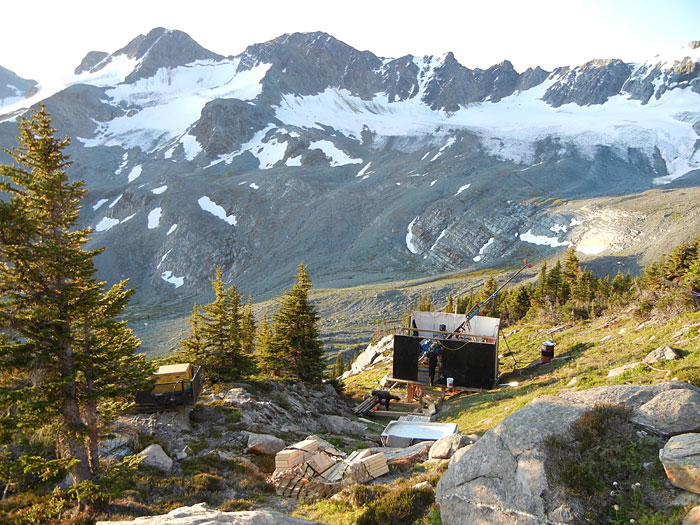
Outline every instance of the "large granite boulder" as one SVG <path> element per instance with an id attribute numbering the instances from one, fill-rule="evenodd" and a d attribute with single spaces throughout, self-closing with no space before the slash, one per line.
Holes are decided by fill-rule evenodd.
<path id="1" fill-rule="evenodd" d="M 579 515 L 578 509 L 561 506 L 549 496 L 549 487 L 545 476 L 543 442 L 548 436 L 557 435 L 564 437 L 569 433 L 570 425 L 588 408 L 582 404 L 551 396 L 545 396 L 535 400 L 524 408 L 512 414 L 490 430 L 465 452 L 459 461 L 451 462 L 447 470 L 438 483 L 436 494 L 443 522 L 447 525 L 465 523 L 514 524 L 534 524 L 565 521 Z"/>
<path id="2" fill-rule="evenodd" d="M 318 523 L 286 515 L 279 512 L 268 510 L 243 511 L 235 512 L 223 512 L 208 508 L 205 504 L 201 503 L 190 507 L 181 507 L 173 510 L 166 515 L 143 517 L 125 521 L 98 521 L 96 525 L 173 525 L 196 524 L 219 525 L 305 525 Z"/>
<path id="3" fill-rule="evenodd" d="M 696 433 L 688 433 L 672 437 L 659 452 L 659 458 L 663 466 L 670 481 L 675 485 L 688 491 L 696 493 L 700 493 L 700 434 Z"/>
<path id="4" fill-rule="evenodd" d="M 165 453 L 160 445 L 156 444 L 152 444 L 143 450 L 139 455 L 144 458 L 142 464 L 160 469 L 166 472 L 170 471 L 174 461 Z"/>
<path id="5" fill-rule="evenodd" d="M 342 416 L 324 414 L 319 418 L 319 422 L 325 430 L 332 434 L 349 435 L 359 435 L 366 431 L 367 426 L 363 424 Z"/>
<path id="6" fill-rule="evenodd" d="M 555 486 L 549 485 L 545 473 L 545 439 L 555 435 L 570 442 L 572 424 L 585 411 L 600 403 L 622 405 L 632 410 L 632 422 L 658 434 L 673 435 L 699 426 L 696 420 L 700 409 L 700 389 L 691 385 L 675 381 L 651 386 L 616 385 L 563 394 L 558 397 L 544 396 L 535 400 L 520 410 L 512 414 L 490 430 L 474 444 L 457 452 L 450 461 L 447 470 L 438 484 L 436 496 L 445 525 L 465 523 L 512 524 L 567 523 L 585 520 L 585 511 L 578 501 L 565 498 Z"/>
<path id="7" fill-rule="evenodd" d="M 285 444 L 283 440 L 272 435 L 247 432 L 248 439 L 246 452 L 261 455 L 272 455 L 276 454 L 285 448 Z"/>
<path id="8" fill-rule="evenodd" d="M 468 436 L 457 433 L 445 436 L 444 436 L 436 441 L 431 447 L 429 453 L 429 459 L 450 459 L 454 454 L 458 450 L 473 443 L 475 440 Z"/>
<path id="9" fill-rule="evenodd" d="M 633 420 L 638 423 L 664 435 L 674 435 L 700 431 L 700 392 L 683 389 L 681 390 L 669 390 L 660 392 L 652 399 L 637 409 Z"/>

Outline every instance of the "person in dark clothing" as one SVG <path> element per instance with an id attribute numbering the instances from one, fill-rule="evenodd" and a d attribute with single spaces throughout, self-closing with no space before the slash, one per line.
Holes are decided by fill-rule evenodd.
<path id="1" fill-rule="evenodd" d="M 377 397 L 380 403 L 385 405 L 387 411 L 390 411 L 389 405 L 391 400 L 399 401 L 400 399 L 398 396 L 394 395 L 387 391 L 381 390 L 375 390 L 371 392 L 372 395 Z"/>
<path id="2" fill-rule="evenodd" d="M 424 351 L 424 355 L 428 358 L 429 368 L 428 372 L 430 385 L 433 386 L 434 382 L 434 377 L 439 358 L 441 356 L 442 350 L 437 342 L 428 340 L 426 339 L 419 344 Z"/>

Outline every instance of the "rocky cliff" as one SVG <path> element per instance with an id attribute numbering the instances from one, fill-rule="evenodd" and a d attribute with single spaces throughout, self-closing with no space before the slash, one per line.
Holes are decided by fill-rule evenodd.
<path id="1" fill-rule="evenodd" d="M 188 311 L 193 297 L 203 301 L 216 265 L 222 265 L 225 279 L 263 299 L 280 292 L 303 259 L 317 285 L 359 284 L 504 265 L 523 257 L 549 256 L 573 243 L 585 219 L 575 204 L 585 199 L 638 194 L 664 183 L 669 190 L 695 184 L 700 166 L 698 48 L 696 42 L 672 55 L 633 65 L 616 60 L 598 60 L 549 72 L 537 68 L 518 73 L 507 60 L 486 70 L 465 68 L 450 52 L 442 56 L 384 58 L 351 47 L 325 33 L 291 34 L 248 47 L 239 57 L 224 57 L 203 48 L 183 32 L 157 28 L 112 53 L 89 52 L 62 91 L 30 93 L 32 84 L 0 79 L 0 85 L 14 85 L 21 98 L 1 99 L 0 146 L 13 146 L 16 127 L 12 118 L 36 102 L 46 103 L 61 134 L 72 136 L 73 177 L 86 180 L 89 191 L 81 217 L 82 225 L 94 227 L 92 245 L 108 247 L 98 261 L 100 276 L 111 283 L 127 276 L 138 290 L 135 301 L 146 304 L 173 303 L 172 311 Z M 616 256 L 616 247 L 604 241 L 585 250 L 587 255 Z M 630 254 L 643 258 L 650 245 L 639 235 Z M 666 238 L 671 244 L 687 240 Z"/>

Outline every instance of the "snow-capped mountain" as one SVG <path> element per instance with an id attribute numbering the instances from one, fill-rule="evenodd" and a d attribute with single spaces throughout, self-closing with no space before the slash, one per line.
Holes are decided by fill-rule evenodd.
<path id="1" fill-rule="evenodd" d="M 309 265 L 315 284 L 331 286 L 428 275 L 457 270 L 508 264 L 522 256 L 549 255 L 574 243 L 583 254 L 609 256 L 645 253 L 637 219 L 619 219 L 611 226 L 587 204 L 589 199 L 623 195 L 635 196 L 652 189 L 697 186 L 700 163 L 700 42 L 637 65 L 602 59 L 549 72 L 537 68 L 518 73 L 507 60 L 486 70 L 465 68 L 451 55 L 387 59 L 349 46 L 324 33 L 292 34 L 248 47 L 240 56 L 224 57 L 204 49 L 183 32 L 157 28 L 113 53 L 90 52 L 66 82 L 51 87 L 23 84 L 0 68 L 0 146 L 13 146 L 16 129 L 13 119 L 32 104 L 43 102 L 49 109 L 61 134 L 72 136 L 73 176 L 86 180 L 89 190 L 81 220 L 94 228 L 93 244 L 108 246 L 98 261 L 101 276 L 109 281 L 130 277 L 141 302 L 161 302 L 206 293 L 216 265 L 221 265 L 226 278 L 245 290 L 264 295 L 279 292 L 302 260 Z"/>

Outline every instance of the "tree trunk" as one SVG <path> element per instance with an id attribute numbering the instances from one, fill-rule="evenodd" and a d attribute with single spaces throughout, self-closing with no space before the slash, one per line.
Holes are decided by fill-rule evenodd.
<path id="1" fill-rule="evenodd" d="M 78 409 L 78 405 L 75 399 L 66 398 L 63 403 L 61 410 L 62 420 L 62 427 L 59 431 L 59 436 L 57 444 L 59 458 L 73 458 L 80 461 L 68 469 L 74 484 L 77 484 L 92 478 L 87 450 L 84 439 L 80 438 L 76 432 L 82 431 L 83 425 Z"/>
<path id="2" fill-rule="evenodd" d="M 62 378 L 65 382 L 63 389 L 63 398 L 61 408 L 62 425 L 59 431 L 59 438 L 57 442 L 59 457 L 66 458 L 72 458 L 80 460 L 68 470 L 75 485 L 92 478 L 87 449 L 84 436 L 85 426 L 80 415 L 77 393 L 77 387 L 74 372 L 73 350 L 69 343 L 61 342 L 62 350 L 60 354 Z"/>

